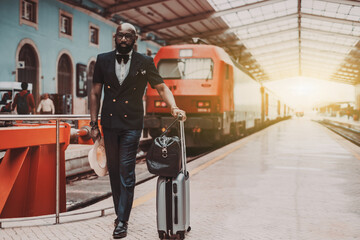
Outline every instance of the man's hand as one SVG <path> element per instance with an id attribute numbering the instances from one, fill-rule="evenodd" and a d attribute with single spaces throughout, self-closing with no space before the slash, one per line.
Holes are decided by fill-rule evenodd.
<path id="1" fill-rule="evenodd" d="M 92 139 L 94 142 L 94 144 L 97 139 L 101 139 L 101 135 L 100 131 L 98 127 L 94 127 L 96 128 L 91 128 L 90 135 Z"/>
<path id="2" fill-rule="evenodd" d="M 181 119 L 179 120 L 184 121 L 186 121 L 186 115 L 185 111 L 182 110 L 177 107 L 172 107 L 171 109 L 171 113 L 173 117 L 177 118 L 179 115 L 179 114 L 181 115 Z"/>

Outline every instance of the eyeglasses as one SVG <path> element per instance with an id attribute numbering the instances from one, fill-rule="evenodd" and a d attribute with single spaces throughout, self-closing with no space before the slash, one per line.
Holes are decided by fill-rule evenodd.
<path id="1" fill-rule="evenodd" d="M 116 36 L 118 39 L 122 39 L 124 36 L 126 40 L 130 40 L 134 39 L 134 35 L 130 33 L 125 33 L 125 34 L 120 32 L 116 34 Z"/>

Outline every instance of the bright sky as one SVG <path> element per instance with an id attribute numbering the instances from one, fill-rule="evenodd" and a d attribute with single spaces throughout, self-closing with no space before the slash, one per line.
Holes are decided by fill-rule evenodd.
<path id="1" fill-rule="evenodd" d="M 268 88 L 274 92 L 280 97 L 287 103 L 296 110 L 308 110 L 312 108 L 315 104 L 333 102 L 341 102 L 350 101 L 355 102 L 355 89 L 353 85 L 339 83 L 335 82 L 303 77 L 295 77 L 297 78 L 286 79 L 275 81 L 264 82 L 264 86 Z"/>

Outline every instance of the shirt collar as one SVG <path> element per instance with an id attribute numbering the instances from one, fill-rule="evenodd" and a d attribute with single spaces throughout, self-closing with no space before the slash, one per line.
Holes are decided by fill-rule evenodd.
<path id="1" fill-rule="evenodd" d="M 123 54 L 125 55 L 129 55 L 129 60 L 130 60 L 132 56 L 133 50 L 132 50 L 127 54 Z M 117 51 L 116 49 L 116 54 L 121 54 Z"/>

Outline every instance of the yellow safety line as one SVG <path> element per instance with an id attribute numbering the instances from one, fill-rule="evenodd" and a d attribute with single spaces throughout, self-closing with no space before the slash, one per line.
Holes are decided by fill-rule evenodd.
<path id="1" fill-rule="evenodd" d="M 137 207 L 138 206 L 143 204 L 149 200 L 155 197 L 156 195 L 156 190 L 153 191 L 141 197 L 136 199 L 137 200 L 134 200 L 133 204 L 133 208 Z"/>
<path id="2" fill-rule="evenodd" d="M 199 166 L 191 171 L 190 172 L 190 176 L 192 176 L 196 174 L 200 171 L 212 165 L 218 161 L 224 158 L 244 145 L 246 143 L 245 141 L 235 147 L 231 149 L 225 153 L 203 164 Z"/>
<path id="3" fill-rule="evenodd" d="M 243 145 L 249 141 L 249 139 L 244 139 L 244 141 L 235 147 L 231 149 L 223 154 L 199 166 L 191 171 L 189 172 L 190 176 L 192 176 L 196 174 L 200 171 L 212 165 L 218 161 L 221 160 L 230 154 L 243 146 Z M 145 195 L 134 200 L 133 204 L 133 208 L 143 204 L 156 196 L 156 190 L 154 190 Z"/>

